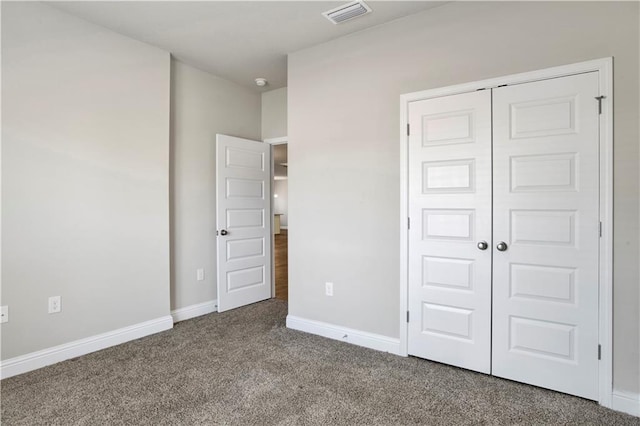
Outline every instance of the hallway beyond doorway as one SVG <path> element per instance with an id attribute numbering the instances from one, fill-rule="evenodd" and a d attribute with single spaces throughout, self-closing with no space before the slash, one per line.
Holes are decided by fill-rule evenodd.
<path id="1" fill-rule="evenodd" d="M 283 300 L 288 300 L 288 229 L 281 229 L 279 234 L 274 234 L 274 255 L 275 263 L 274 261 L 275 275 L 275 298 Z"/>

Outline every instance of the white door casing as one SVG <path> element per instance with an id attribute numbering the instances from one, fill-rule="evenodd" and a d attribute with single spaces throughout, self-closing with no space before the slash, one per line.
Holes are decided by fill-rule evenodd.
<path id="1" fill-rule="evenodd" d="M 486 373 L 490 371 L 491 313 L 491 95 L 487 90 L 413 102 L 409 104 L 409 213 L 410 219 L 409 242 L 409 325 L 408 354 Z M 485 242 L 487 247 L 479 249 L 477 244 Z"/>
<path id="2" fill-rule="evenodd" d="M 272 265 L 271 250 L 271 168 L 270 145 L 260 142 L 223 135 L 216 135 L 216 202 L 217 224 L 217 272 L 218 311 L 221 312 L 270 298 L 271 294 Z"/>
<path id="3" fill-rule="evenodd" d="M 610 258 L 610 224 L 599 222 L 610 215 L 610 181 L 601 181 L 601 173 L 610 173 L 610 145 L 606 145 L 610 121 L 600 121 L 598 99 L 609 85 L 598 70 L 547 80 L 531 81 L 484 89 L 493 92 L 493 189 L 493 311 L 491 372 L 495 375 L 609 403 L 610 385 L 602 380 L 610 376 L 610 365 L 601 370 L 599 342 L 610 343 L 610 330 L 602 326 L 610 320 L 610 308 L 604 305 L 604 316 L 598 316 L 604 301 L 610 301 L 610 278 L 605 260 Z M 413 219 L 416 214 L 416 199 L 431 211 L 457 214 L 464 210 L 442 209 L 436 199 L 426 199 L 424 192 L 455 193 L 433 179 L 450 179 L 454 187 L 471 186 L 465 179 L 469 175 L 461 165 L 475 163 L 469 159 L 457 164 L 444 155 L 449 166 L 457 166 L 446 172 L 441 167 L 443 153 L 434 150 L 425 158 L 416 159 L 416 144 L 424 144 L 430 118 L 450 117 L 451 109 L 437 107 L 426 116 L 415 118 L 415 106 L 443 104 L 443 97 L 407 101 L 406 118 L 412 130 L 408 140 L 408 215 Z M 435 345 L 422 345 L 427 355 L 416 353 L 416 344 L 425 336 L 415 335 L 418 328 L 433 334 L 433 327 L 447 326 L 450 331 L 464 322 L 455 322 L 451 314 L 443 321 L 435 315 L 415 317 L 416 303 L 425 303 L 415 297 L 418 275 L 425 287 L 433 287 L 431 255 L 420 272 L 416 258 L 422 254 L 416 239 L 431 237 L 428 225 L 454 223 L 440 218 L 419 222 L 420 229 L 408 230 L 408 303 L 413 318 L 407 327 L 408 353 L 460 366 L 459 354 L 438 359 Z M 465 133 L 465 120 L 448 119 L 446 135 Z M 452 305 L 426 306 L 441 313 L 464 313 L 464 309 L 456 311 L 448 308 L 463 300 L 450 293 Z M 438 277 L 451 281 L 460 279 L 451 269 Z M 461 95 L 455 94 L 447 98 L 459 99 Z M 599 284 L 604 276 L 605 288 Z M 455 225 L 466 223 L 459 219 Z M 604 357 L 610 362 L 610 353 Z"/>
<path id="4" fill-rule="evenodd" d="M 598 84 L 596 95 L 601 101 L 592 100 L 601 113 L 597 116 L 599 157 L 596 165 L 592 165 L 592 177 L 598 180 L 599 194 L 598 206 L 600 231 L 600 237 L 596 243 L 597 258 L 592 261 L 598 268 L 597 311 L 598 348 L 588 350 L 596 356 L 601 355 L 596 367 L 597 381 L 597 394 L 590 392 L 589 398 L 598 400 L 600 404 L 606 407 L 613 407 L 613 353 L 612 335 L 613 331 L 613 275 L 612 271 L 613 253 L 613 107 L 614 100 L 613 85 L 613 58 L 610 57 L 534 71 L 416 92 L 401 95 L 400 111 L 401 127 L 400 161 L 401 179 L 400 228 L 402 229 L 400 243 L 400 314 L 400 353 L 405 356 L 409 354 L 408 349 L 410 337 L 409 328 L 410 323 L 404 317 L 409 305 L 409 263 L 411 249 L 409 245 L 410 233 L 407 229 L 407 220 L 410 211 L 409 162 L 409 138 L 404 128 L 409 122 L 409 105 L 416 101 L 502 87 L 506 85 L 510 86 L 590 73 L 595 73 Z M 511 246 L 506 252 L 500 253 L 495 249 L 495 244 L 501 240 L 496 239 L 492 247 L 494 258 L 499 254 L 507 254 Z M 526 187 L 527 181 L 520 179 L 520 184 Z M 556 173 L 558 164 L 568 159 L 563 158 L 555 165 Z M 547 176 L 551 179 L 560 175 L 556 174 Z M 578 120 L 577 127 L 582 126 Z M 534 370 L 540 366 L 533 365 Z M 578 173 L 583 172 L 578 168 Z"/>
<path id="5" fill-rule="evenodd" d="M 272 268 L 271 281 L 271 293 L 274 298 L 276 293 L 275 266 L 275 238 L 271 238 L 271 248 L 273 256 L 272 260 L 274 267 Z M 263 143 L 271 145 L 271 153 L 273 152 L 274 145 L 288 144 L 289 142 L 287 135 L 282 137 L 268 138 L 263 140 Z M 275 191 L 274 182 L 274 173 L 275 163 L 274 165 L 275 158 L 272 154 L 270 163 L 271 167 L 271 175 L 270 179 L 272 191 Z M 275 208 L 274 198 L 272 196 L 271 211 L 273 212 Z M 275 233 L 275 223 L 273 223 L 274 231 Z"/>
<path id="6" fill-rule="evenodd" d="M 493 187 L 494 191 L 493 300 L 493 374 L 591 399 L 598 399 L 598 343 L 599 155 L 598 103 L 595 98 L 599 95 L 598 74 L 595 72 L 493 89 Z M 498 242 L 506 242 L 506 251 L 496 250 Z"/>

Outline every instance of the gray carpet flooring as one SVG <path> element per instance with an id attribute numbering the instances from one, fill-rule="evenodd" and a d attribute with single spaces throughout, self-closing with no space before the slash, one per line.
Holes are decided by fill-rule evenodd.
<path id="1" fill-rule="evenodd" d="M 296 425 L 398 425 L 421 424 L 445 425 L 486 424 L 591 424 L 640 425 L 640 419 L 606 409 L 586 400 L 414 358 L 403 358 L 287 329 L 285 325 L 286 302 L 271 300 L 221 314 L 215 313 L 176 324 L 175 329 L 1 381 L 2 425 L 43 424 L 78 425 L 177 425 L 181 424 Z"/>

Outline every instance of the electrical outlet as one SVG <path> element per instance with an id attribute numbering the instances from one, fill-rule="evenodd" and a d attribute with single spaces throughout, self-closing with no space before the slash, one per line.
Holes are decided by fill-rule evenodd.
<path id="1" fill-rule="evenodd" d="M 6 305 L 2 306 L 0 306 L 0 323 L 5 323 L 9 321 L 9 315 L 8 306 Z"/>
<path id="2" fill-rule="evenodd" d="M 49 314 L 62 312 L 61 311 L 61 297 L 59 296 L 53 296 L 49 298 L 48 303 L 48 312 Z"/>
<path id="3" fill-rule="evenodd" d="M 326 282 L 325 285 L 325 290 L 326 296 L 333 296 L 333 283 L 331 282 Z"/>
<path id="4" fill-rule="evenodd" d="M 203 281 L 204 279 L 204 269 L 200 268 L 201 269 L 197 269 L 197 280 L 199 281 Z"/>

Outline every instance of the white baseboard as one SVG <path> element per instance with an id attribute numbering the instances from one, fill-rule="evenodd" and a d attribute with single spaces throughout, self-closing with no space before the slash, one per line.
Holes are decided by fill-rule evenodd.
<path id="1" fill-rule="evenodd" d="M 217 300 L 213 300 L 197 304 L 196 304 L 181 308 L 171 311 L 171 315 L 173 318 L 173 322 L 175 323 L 217 311 Z"/>
<path id="2" fill-rule="evenodd" d="M 398 355 L 400 354 L 400 340 L 384 336 L 321 322 L 288 315 L 286 320 L 286 324 L 288 328 L 313 334 L 373 349 Z"/>
<path id="3" fill-rule="evenodd" d="M 282 224 L 280 228 L 286 230 L 288 230 L 288 226 L 282 226 Z"/>
<path id="4" fill-rule="evenodd" d="M 617 390 L 614 389 L 612 395 L 612 404 L 611 408 L 614 410 L 624 412 L 636 416 L 640 417 L 640 394 Z"/>
<path id="5" fill-rule="evenodd" d="M 13 358 L 0 362 L 0 378 L 4 379 L 10 377 L 21 374 L 63 361 L 87 354 L 170 329 L 173 327 L 173 319 L 168 315 L 163 317 L 93 336 Z"/>

